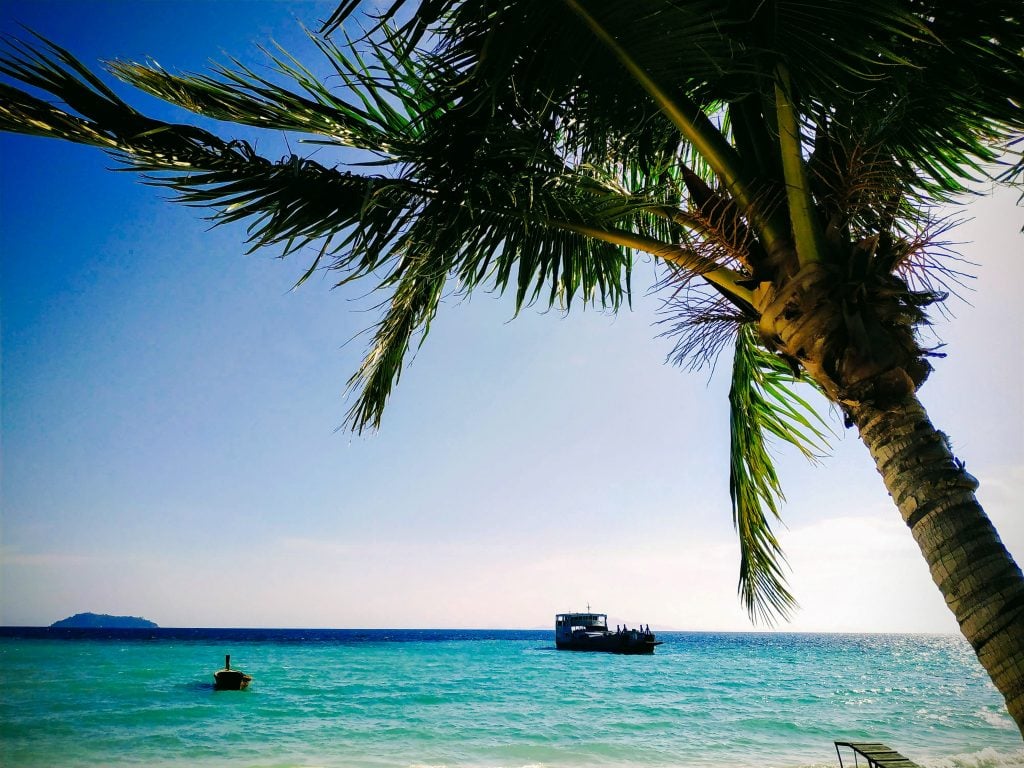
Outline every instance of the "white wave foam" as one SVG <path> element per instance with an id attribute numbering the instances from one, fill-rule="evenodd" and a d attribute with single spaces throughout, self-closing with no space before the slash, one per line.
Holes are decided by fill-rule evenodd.
<path id="1" fill-rule="evenodd" d="M 937 760 L 929 761 L 925 763 L 926 768 L 1024 768 L 1024 749 L 1008 753 L 998 751 L 993 748 L 985 748 L 978 752 L 961 754 L 951 756 Z"/>
<path id="2" fill-rule="evenodd" d="M 989 708 L 983 708 L 976 713 L 978 717 L 984 720 L 987 724 L 1001 729 L 1012 730 L 1016 728 L 1016 726 L 1005 709 Z"/>
<path id="3" fill-rule="evenodd" d="M 1024 749 L 1008 753 L 999 751 L 993 748 L 986 748 L 977 752 L 960 754 L 937 759 L 921 761 L 924 768 L 1024 768 Z M 413 763 L 407 768 L 450 768 L 447 764 Z M 550 768 L 541 763 L 529 763 L 529 764 L 504 766 L 503 768 Z M 809 763 L 798 768 L 834 768 L 833 764 Z M 769 762 L 762 764 L 761 768 L 769 768 L 773 764 Z"/>

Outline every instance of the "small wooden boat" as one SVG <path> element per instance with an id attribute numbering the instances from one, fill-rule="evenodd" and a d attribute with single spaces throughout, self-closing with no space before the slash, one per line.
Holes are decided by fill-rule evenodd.
<path id="1" fill-rule="evenodd" d="M 225 668 L 215 672 L 214 677 L 215 681 L 214 686 L 215 690 L 241 690 L 247 687 L 253 677 L 239 670 L 232 670 L 230 667 L 230 655 L 225 655 Z"/>

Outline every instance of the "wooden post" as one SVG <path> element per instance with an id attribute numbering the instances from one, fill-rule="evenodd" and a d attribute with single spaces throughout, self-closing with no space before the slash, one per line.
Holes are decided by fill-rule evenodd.
<path id="1" fill-rule="evenodd" d="M 230 655 L 226 655 L 225 658 L 225 669 L 228 670 L 230 669 Z"/>

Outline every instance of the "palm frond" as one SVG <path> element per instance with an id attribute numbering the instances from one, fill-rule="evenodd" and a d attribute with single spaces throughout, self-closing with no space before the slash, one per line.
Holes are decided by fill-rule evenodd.
<path id="1" fill-rule="evenodd" d="M 706 367 L 713 370 L 721 354 L 734 339 L 739 326 L 749 320 L 721 295 L 709 291 L 707 287 L 685 280 L 681 281 L 671 272 L 659 282 L 661 287 L 667 286 L 671 293 L 664 301 L 659 311 L 664 317 L 656 322 L 660 326 L 665 326 L 658 336 L 674 340 L 673 348 L 666 357 L 667 362 L 693 372 Z"/>
<path id="2" fill-rule="evenodd" d="M 324 135 L 337 145 L 368 150 L 387 157 L 408 157 L 420 123 L 433 115 L 440 107 L 433 91 L 423 86 L 428 77 L 438 77 L 440 64 L 425 53 L 415 58 L 398 57 L 393 35 L 367 42 L 369 50 L 363 55 L 350 46 L 347 52 L 331 41 L 309 35 L 343 88 L 328 88 L 322 79 L 280 47 L 276 52 L 265 49 L 272 71 L 300 88 L 295 92 L 233 59 L 230 66 L 216 65 L 212 75 L 176 75 L 154 64 L 112 62 L 107 68 L 122 80 L 161 99 L 207 117 L 263 128 Z"/>
<path id="3" fill-rule="evenodd" d="M 1006 143 L 1005 151 L 1009 153 L 1011 158 L 1016 157 L 1015 161 L 1011 160 L 1004 166 L 1003 170 L 997 177 L 999 181 L 1016 186 L 1022 190 L 1018 201 L 1018 205 L 1024 204 L 1024 135 L 1017 135 Z M 1020 229 L 1024 233 L 1024 224 Z"/>
<path id="4" fill-rule="evenodd" d="M 349 380 L 348 391 L 356 396 L 346 418 L 345 426 L 358 433 L 368 428 L 373 429 L 379 428 L 385 406 L 402 373 L 406 354 L 411 347 L 416 333 L 420 333 L 420 345 L 424 341 L 441 300 L 448 271 L 432 265 L 429 259 L 416 259 L 411 256 L 404 260 L 397 272 L 395 289 L 381 320 L 376 325 L 372 342 L 359 367 Z"/>
<path id="5" fill-rule="evenodd" d="M 781 520 L 779 504 L 785 497 L 769 451 L 768 443 L 770 436 L 795 447 L 811 461 L 828 448 L 826 426 L 809 403 L 794 391 L 794 384 L 810 382 L 791 371 L 786 363 L 760 346 L 753 325 L 745 324 L 737 332 L 730 395 L 730 488 L 734 524 L 740 540 L 741 559 L 738 592 L 752 620 L 772 624 L 776 618 L 788 618 L 796 603 L 786 584 L 782 550 L 769 519 Z"/>
<path id="6" fill-rule="evenodd" d="M 166 174 L 167 168 L 138 154 L 131 157 L 133 168 L 147 172 L 147 183 L 174 189 L 177 193 L 176 200 L 192 206 L 215 209 L 211 217 L 216 224 L 247 222 L 247 240 L 253 249 L 283 245 L 283 256 L 305 248 L 322 239 L 332 238 L 336 244 L 328 251 L 335 256 L 332 268 L 352 272 L 347 278 L 370 274 L 389 258 L 389 250 L 402 232 L 406 209 L 418 199 L 417 187 L 405 180 L 354 174 L 324 167 L 311 160 L 294 157 L 273 163 L 251 154 L 248 167 L 234 166 L 183 173 Z"/>
<path id="7" fill-rule="evenodd" d="M 180 149 L 183 153 L 196 146 L 220 147 L 227 144 L 212 134 L 194 126 L 177 125 L 151 119 L 138 112 L 119 97 L 101 80 L 66 50 L 40 37 L 40 46 L 33 46 L 15 39 L 5 39 L 6 55 L 0 57 L 0 72 L 26 85 L 56 95 L 75 115 L 9 85 L 2 84 L 4 98 L 0 105 L 0 130 L 64 139 L 100 147 L 113 152 L 125 151 L 133 145 L 143 149 L 159 146 L 167 150 Z"/>
<path id="8" fill-rule="evenodd" d="M 248 239 L 254 248 L 282 244 L 286 254 L 326 237 L 337 237 L 336 253 L 349 246 L 346 255 L 336 257 L 335 268 L 354 270 L 365 275 L 378 267 L 401 230 L 401 214 L 417 195 L 416 185 L 401 179 L 345 173 L 295 156 L 274 162 L 257 154 L 247 142 L 226 141 L 198 127 L 154 120 L 140 114 L 118 97 L 67 52 L 46 41 L 40 50 L 13 43 L 17 56 L 0 60 L 0 71 L 19 75 L 27 85 L 45 88 L 81 114 L 76 116 L 7 84 L 0 84 L 0 129 L 64 139 L 100 147 L 118 158 L 130 169 L 145 173 L 148 183 L 173 189 L 183 203 L 214 209 L 213 220 L 219 224 L 249 220 Z"/>

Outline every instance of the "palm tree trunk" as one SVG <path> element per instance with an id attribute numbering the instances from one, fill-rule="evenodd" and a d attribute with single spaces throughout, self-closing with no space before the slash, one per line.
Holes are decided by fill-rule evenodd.
<path id="1" fill-rule="evenodd" d="M 979 504 L 974 492 L 978 484 L 951 452 L 947 436 L 933 427 L 921 402 L 912 394 L 894 407 L 884 410 L 863 403 L 848 410 L 882 477 L 929 566 L 933 578 L 980 661 L 1003 696 L 1010 714 L 1024 736 L 1024 577 Z"/>

